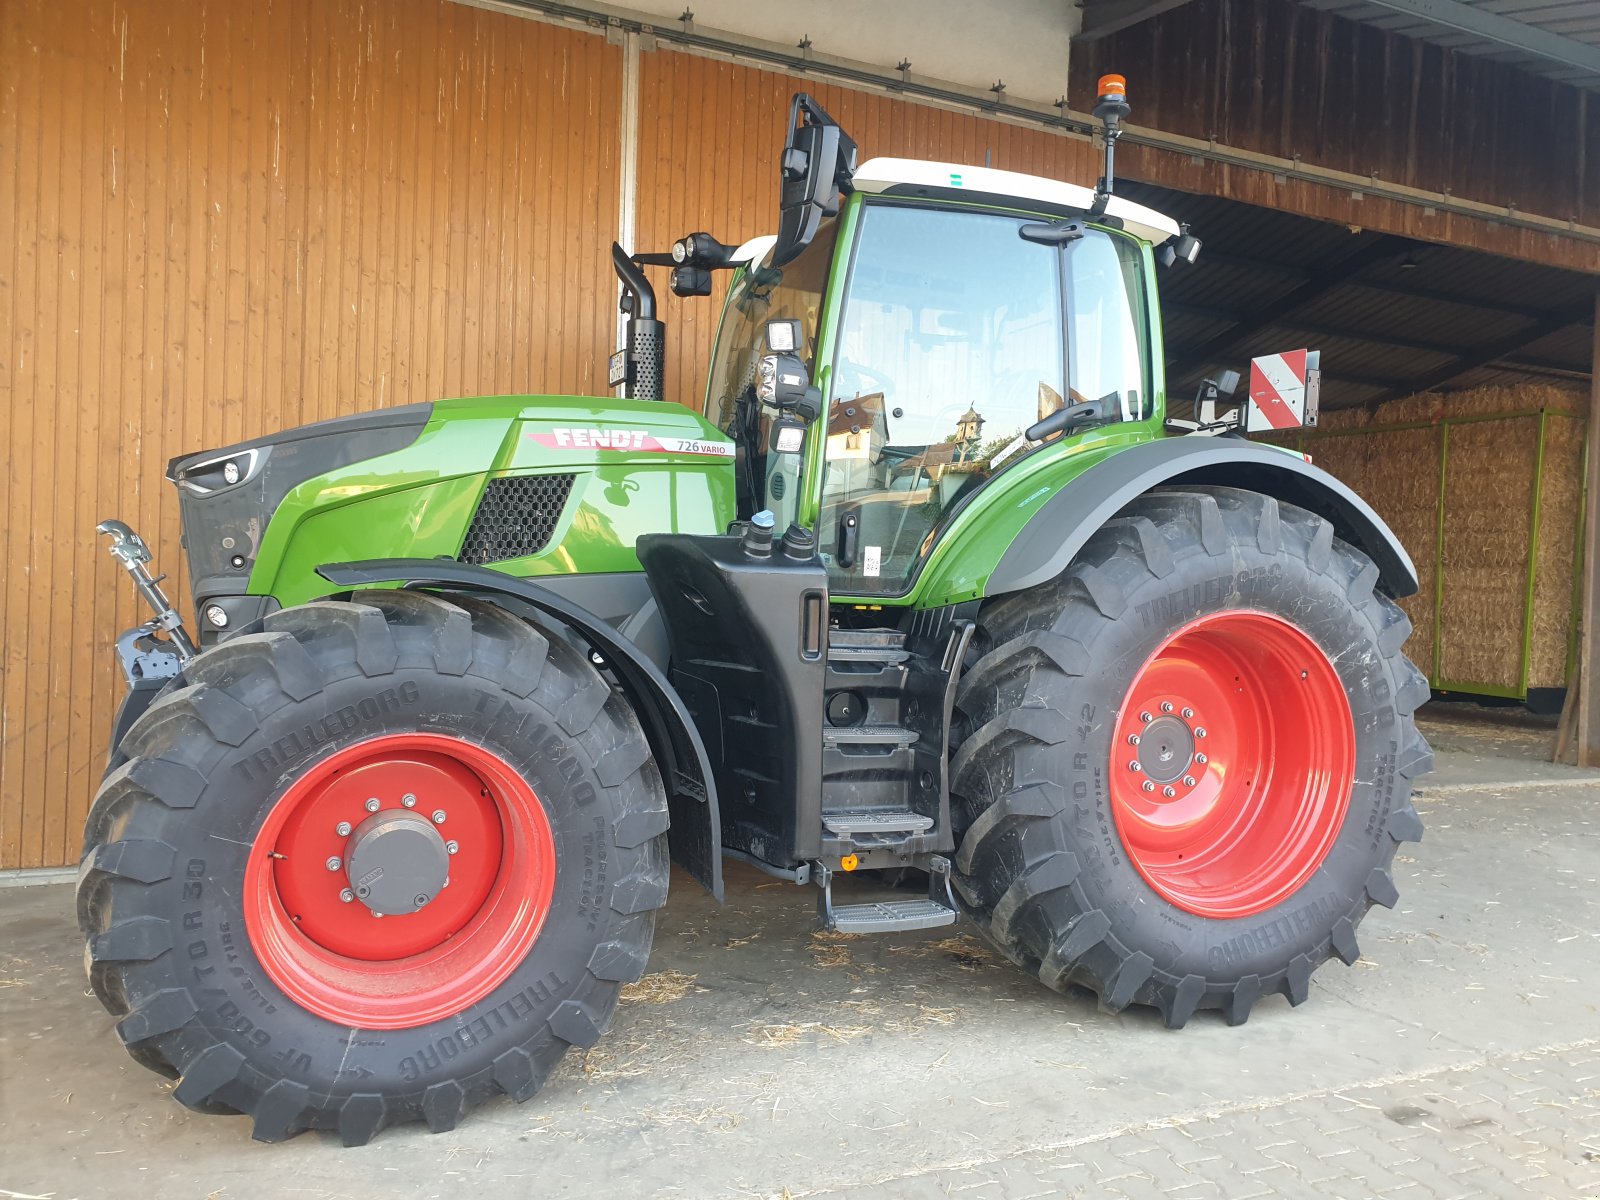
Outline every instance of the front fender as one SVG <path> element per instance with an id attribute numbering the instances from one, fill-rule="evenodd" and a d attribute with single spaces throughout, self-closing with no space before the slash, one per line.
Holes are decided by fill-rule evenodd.
<path id="1" fill-rule="evenodd" d="M 1381 585 L 1391 597 L 1404 598 L 1419 590 L 1414 565 L 1402 544 L 1375 511 L 1344 483 L 1296 455 L 1240 439 L 1189 435 L 1146 442 L 1115 453 L 1071 480 L 1044 504 L 1006 550 L 988 580 L 986 596 L 1024 590 L 1054 578 L 1067 568 L 1092 535 L 1131 501 L 1160 485 L 1200 484 L 1233 487 L 1256 492 L 1307 509 L 1330 521 L 1338 537 L 1363 551 L 1378 567 Z"/>
<path id="2" fill-rule="evenodd" d="M 669 844 L 673 858 L 720 900 L 723 896 L 719 807 L 712 770 L 701 737 L 675 689 L 645 652 L 601 617 L 542 585 L 483 567 L 442 560 L 393 558 L 321 565 L 316 572 L 334 585 L 350 588 L 397 582 L 408 588 L 474 593 L 488 596 L 514 610 L 520 607 L 541 612 L 572 628 L 600 652 L 637 712 L 668 792 L 670 817 Z"/>

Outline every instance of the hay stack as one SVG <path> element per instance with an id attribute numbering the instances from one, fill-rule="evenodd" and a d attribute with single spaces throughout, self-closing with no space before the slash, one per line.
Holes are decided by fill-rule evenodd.
<path id="1" fill-rule="evenodd" d="M 1579 580 L 1580 535 L 1583 522 L 1583 461 L 1585 422 L 1564 417 L 1550 419 L 1547 424 L 1539 538 L 1536 563 L 1529 683 L 1530 687 L 1562 687 L 1566 684 L 1570 639 L 1575 632 L 1572 619 L 1576 602 L 1575 589 Z"/>
<path id="2" fill-rule="evenodd" d="M 1463 418 L 1545 411 L 1546 425 L 1528 676 L 1529 687 L 1564 686 L 1572 619 L 1576 540 L 1582 517 L 1582 453 L 1587 396 L 1581 390 L 1541 383 L 1447 394 L 1423 393 L 1388 404 L 1374 415 L 1363 408 L 1327 412 L 1318 427 L 1279 440 L 1311 454 L 1315 462 L 1351 486 L 1385 518 L 1413 556 L 1421 587 L 1418 595 L 1401 603 L 1416 629 L 1406 651 L 1438 688 L 1519 690 L 1523 682 L 1522 641 L 1532 530 L 1533 482 L 1540 438 L 1537 415 L 1463 422 Z M 1439 528 L 1440 455 L 1449 422 L 1442 537 Z M 1442 566 L 1442 596 L 1435 630 L 1435 560 Z M 1387 427 L 1421 422 L 1425 428 L 1399 430 Z"/>

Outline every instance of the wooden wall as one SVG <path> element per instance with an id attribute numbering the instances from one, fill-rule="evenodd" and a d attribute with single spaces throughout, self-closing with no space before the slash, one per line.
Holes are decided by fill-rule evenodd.
<path id="1" fill-rule="evenodd" d="M 607 247 L 616 227 L 621 52 L 602 37 L 435 0 L 5 0 L 0 5 L 0 629 L 0 869 L 76 862 L 82 820 L 99 774 L 121 684 L 110 653 L 114 632 L 140 619 L 131 589 L 92 531 L 98 518 L 120 515 L 147 536 L 181 591 L 175 495 L 160 473 L 168 456 L 356 410 L 457 394 L 602 389 L 615 326 Z"/>
<path id="2" fill-rule="evenodd" d="M 1128 77 L 1133 124 L 1308 164 L 1497 206 L 1515 204 L 1521 212 L 1600 227 L 1600 96 L 1481 57 L 1466 55 L 1284 0 L 1196 0 L 1107 38 L 1072 45 L 1069 98 L 1079 111 L 1092 109 L 1097 76 L 1115 71 Z M 1275 178 L 1271 173 L 1193 161 L 1188 155 L 1126 145 L 1119 153 L 1119 172 L 1166 186 L 1227 197 L 1390 232 L 1599 272 L 1600 245 L 1468 216 L 1436 213 L 1369 195 L 1355 199 L 1346 188 Z"/>
<path id="3" fill-rule="evenodd" d="M 602 35 L 436 0 L 3 0 L 0 4 L 0 627 L 0 869 L 71 864 L 122 687 L 110 655 L 113 634 L 145 616 L 91 529 L 102 516 L 122 516 L 149 538 L 185 604 L 174 494 L 160 476 L 167 457 L 342 413 L 457 394 L 604 391 L 605 358 L 615 340 L 615 289 L 606 249 L 618 225 L 623 53 Z M 791 92 L 809 90 L 859 139 L 862 156 L 905 155 L 991 165 L 1091 183 L 1099 163 L 1087 141 L 661 48 L 640 54 L 637 245 L 655 249 L 696 228 L 733 241 L 772 229 L 780 132 Z M 1351 221 L 1348 195 L 1144 150 L 1122 158 L 1125 172 L 1158 182 Z M 1371 201 L 1358 214 L 1371 226 L 1465 242 L 1600 271 L 1600 255 L 1556 238 L 1493 231 L 1458 218 L 1437 228 L 1413 211 Z M 718 307 L 717 299 L 668 304 L 670 397 L 698 408 Z M 1140 121 L 1190 132 L 1178 81 L 1153 94 L 1131 65 Z M 1169 41 L 1162 70 L 1202 74 L 1206 44 Z M 1196 0 L 1194 12 L 1244 21 L 1259 0 Z M 1227 129 L 1273 148 L 1266 125 Z M 1578 199 L 1593 205 L 1589 166 Z"/>
<path id="4" fill-rule="evenodd" d="M 640 124 L 637 234 L 640 247 L 665 247 L 686 231 L 707 230 L 729 244 L 775 231 L 779 186 L 778 159 L 791 96 L 798 91 L 810 92 L 858 143 L 860 162 L 875 156 L 911 157 L 991 166 L 1093 185 L 1099 158 L 1088 140 L 1064 137 L 1043 129 L 1003 123 L 845 88 L 828 82 L 664 50 L 641 56 L 640 86 L 645 97 Z M 667 397 L 697 408 L 703 405 L 705 372 L 727 279 L 719 275 L 713 299 L 670 303 Z M 710 121 L 683 121 L 685 112 L 716 114 Z"/>

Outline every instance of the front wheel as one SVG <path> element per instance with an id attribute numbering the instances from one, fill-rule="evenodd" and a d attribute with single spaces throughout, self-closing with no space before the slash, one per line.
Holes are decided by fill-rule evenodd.
<path id="1" fill-rule="evenodd" d="M 1398 843 L 1422 836 L 1410 785 L 1432 762 L 1411 715 L 1428 694 L 1426 681 L 1400 652 L 1411 626 L 1400 609 L 1376 590 L 1377 568 L 1314 513 L 1227 487 L 1148 494 L 1097 533 L 1074 565 L 1054 583 L 991 604 L 981 615 L 976 659 L 962 679 L 956 704 L 967 733 L 954 755 L 952 793 L 961 831 L 955 878 L 963 905 L 996 947 L 1052 987 L 1087 986 L 1112 1010 L 1151 1004 L 1176 1029 L 1200 1009 L 1220 1009 L 1229 1023 L 1242 1023 L 1260 996 L 1278 992 L 1301 1004 L 1314 970 L 1330 956 L 1357 959 L 1356 927 L 1373 903 L 1392 906 L 1397 897 L 1390 868 Z"/>
<path id="2" fill-rule="evenodd" d="M 641 730 L 624 701 L 567 642 L 482 601 L 387 590 L 287 609 L 188 663 L 182 683 L 156 700 L 124 737 L 125 761 L 107 774 L 88 820 L 77 900 L 91 984 L 136 1060 L 177 1079 L 175 1098 L 196 1109 L 250 1114 L 257 1139 L 278 1140 L 304 1129 L 334 1129 L 348 1145 L 366 1142 L 382 1126 L 419 1118 L 441 1132 L 492 1093 L 530 1098 L 569 1045 L 593 1045 L 610 1017 L 621 985 L 642 973 L 668 878 L 664 791 Z"/>

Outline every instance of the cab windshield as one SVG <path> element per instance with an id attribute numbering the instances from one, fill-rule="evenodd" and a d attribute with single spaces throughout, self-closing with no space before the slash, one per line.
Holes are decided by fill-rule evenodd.
<path id="1" fill-rule="evenodd" d="M 755 397 L 755 385 L 760 358 L 768 352 L 764 338 L 768 321 L 798 318 L 802 326 L 801 358 L 812 368 L 819 328 L 819 313 L 838 230 L 835 218 L 825 221 L 808 248 L 781 269 L 758 263 L 737 273 L 719 330 L 709 377 L 706 417 L 735 441 L 739 516 L 745 518 L 764 508 L 773 511 L 780 532 L 793 520 L 798 507 L 802 454 L 772 451 L 773 426 L 781 414 Z"/>

